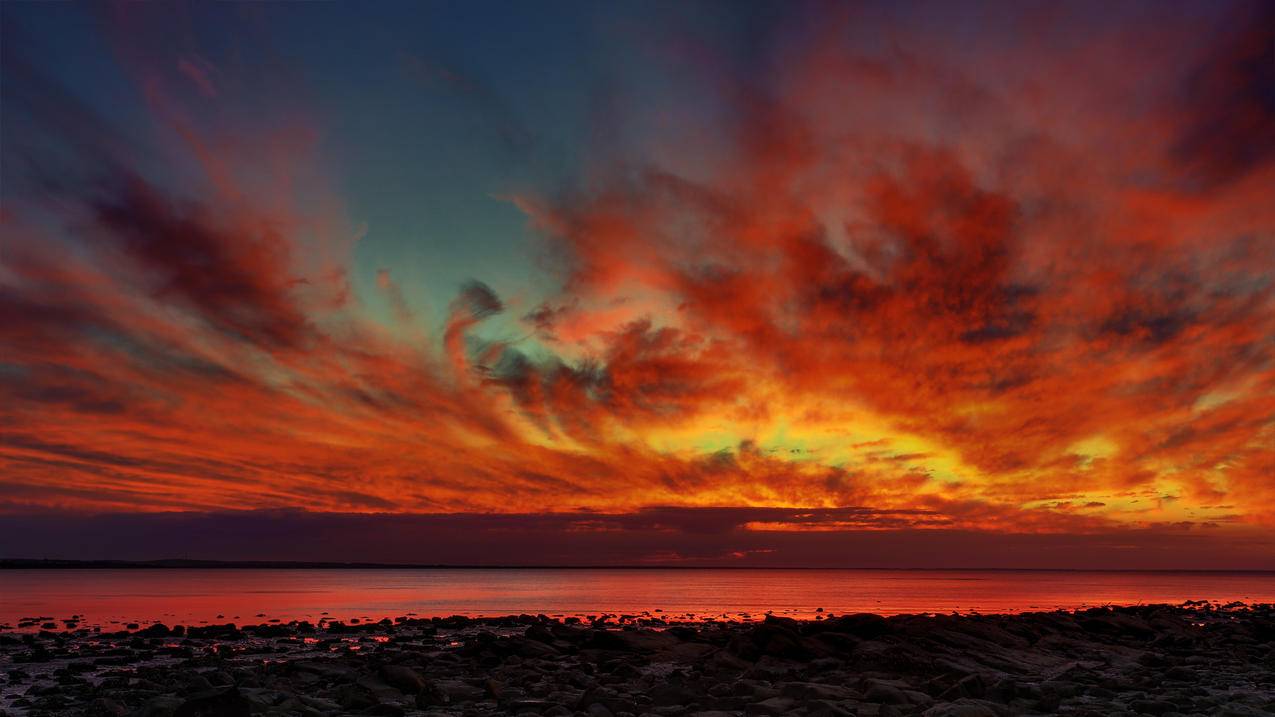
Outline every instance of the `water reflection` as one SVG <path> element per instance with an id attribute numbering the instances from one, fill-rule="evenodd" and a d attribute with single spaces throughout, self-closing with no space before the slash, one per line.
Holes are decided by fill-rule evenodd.
<path id="1" fill-rule="evenodd" d="M 376 619 L 405 615 L 496 615 L 540 612 L 551 616 L 648 613 L 668 618 L 757 618 L 768 612 L 806 617 L 830 613 L 1004 612 L 1205 599 L 1216 601 L 1275 602 L 1275 573 L 956 571 L 656 569 L 343 570 L 133 569 L 129 570 L 9 570 L 0 572 L 0 623 L 16 624 L 21 618 L 38 617 L 62 620 L 78 614 L 81 624 L 111 626 L 159 620 L 187 624 L 214 622 L 259 623 L 267 620 Z"/>

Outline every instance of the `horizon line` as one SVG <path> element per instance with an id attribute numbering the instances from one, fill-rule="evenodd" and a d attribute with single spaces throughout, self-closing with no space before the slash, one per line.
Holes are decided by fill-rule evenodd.
<path id="1" fill-rule="evenodd" d="M 700 565 L 656 564 L 577 565 L 563 564 L 470 564 L 357 562 L 323 561 L 215 560 L 168 558 L 145 560 L 119 560 L 111 559 L 87 560 L 52 558 L 0 558 L 0 570 L 27 569 L 230 569 L 395 570 L 694 570 L 701 569 L 724 570 L 789 570 L 812 571 L 821 570 L 925 572 L 966 572 L 1157 573 L 1258 574 L 1275 574 L 1275 568 L 1210 569 L 1206 568 L 1088 568 L 1006 567 L 928 567 L 908 566 L 888 567 L 842 566 L 836 567 L 803 565 L 777 566 L 704 564 Z"/>

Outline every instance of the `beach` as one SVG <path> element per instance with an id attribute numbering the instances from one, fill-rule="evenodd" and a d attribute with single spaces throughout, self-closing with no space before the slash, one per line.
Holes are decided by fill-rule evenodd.
<path id="1" fill-rule="evenodd" d="M 749 619 L 685 621 L 647 614 L 557 618 L 546 616 L 388 618 L 374 622 L 325 620 L 189 626 L 137 623 L 119 631 L 36 616 L 0 632 L 0 708 L 5 715 L 147 717 L 398 715 L 584 715 L 588 717 L 778 715 L 971 717 L 1013 715 L 1263 715 L 1275 713 L 1275 606 L 1191 602 L 1179 605 L 1152 605 L 995 615 L 922 615 L 822 614 L 803 620 L 767 615 Z"/>

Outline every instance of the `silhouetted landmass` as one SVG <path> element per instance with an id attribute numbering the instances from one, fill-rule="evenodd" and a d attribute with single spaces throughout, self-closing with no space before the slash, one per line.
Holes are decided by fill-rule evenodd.
<path id="1" fill-rule="evenodd" d="M 643 564 L 633 565 L 483 564 L 446 564 L 308 561 L 234 561 L 175 559 L 165 559 L 138 561 L 122 560 L 83 560 L 0 558 L 0 570 L 9 569 L 264 569 L 275 570 L 298 569 L 366 570 L 441 569 L 476 570 L 492 569 L 563 570 L 596 570 L 600 569 L 655 570 L 683 569 L 687 570 L 720 569 L 743 570 L 828 570 L 828 567 L 723 565 L 719 566 Z M 958 568 L 898 567 L 890 570 L 914 570 L 920 572 L 1057 572 L 1062 573 L 1085 572 L 1142 573 L 1275 574 L 1275 570 L 1202 570 L 1023 568 Z M 840 569 L 855 570 L 882 570 L 876 567 L 849 567 Z"/>
<path id="2" fill-rule="evenodd" d="M 0 710 L 38 717 L 144 716 L 149 717 L 333 717 L 337 715 L 538 715 L 562 717 L 750 717 L 754 715 L 980 717 L 1051 714 L 1179 717 L 1268 715 L 1275 711 L 1275 606 L 1190 602 L 1180 606 L 1156 605 L 1012 615 L 848 615 L 805 621 L 767 616 L 763 621 L 674 623 L 649 614 L 558 619 L 527 615 L 492 618 L 399 618 L 364 624 L 324 621 L 255 625 L 148 626 L 110 633 L 72 623 L 59 632 L 51 621 L 40 632 L 0 633 L 0 661 L 9 667 L 0 678 Z"/>
<path id="3" fill-rule="evenodd" d="M 140 561 L 116 560 L 13 559 L 0 559 L 0 569 L 273 569 L 430 569 L 450 567 L 464 568 L 477 566 L 381 563 L 372 562 L 278 561 L 223 561 L 213 560 L 167 559 Z"/>

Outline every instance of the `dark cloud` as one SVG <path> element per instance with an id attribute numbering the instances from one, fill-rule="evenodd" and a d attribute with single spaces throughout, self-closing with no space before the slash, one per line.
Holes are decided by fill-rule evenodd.
<path id="1" fill-rule="evenodd" d="M 555 326 L 562 318 L 570 314 L 573 309 L 571 305 L 556 305 L 545 302 L 523 316 L 523 321 L 531 325 L 541 337 L 550 340 L 556 340 Z"/>
<path id="2" fill-rule="evenodd" d="M 713 346 L 673 328 L 655 328 L 649 320 L 639 320 L 615 329 L 604 355 L 569 364 L 555 357 L 535 362 L 516 349 L 505 349 L 490 375 L 489 383 L 506 388 L 522 410 L 543 428 L 553 427 L 579 439 L 597 435 L 592 428 L 601 416 L 636 425 L 692 416 L 717 404 L 730 401 L 739 379 L 719 369 L 712 359 Z"/>
<path id="3" fill-rule="evenodd" d="M 1247 534 L 1237 538 L 1224 556 L 1216 552 L 1214 543 L 1186 527 L 1079 534 L 987 533 L 946 529 L 916 530 L 749 531 L 738 527 L 745 522 L 801 519 L 808 514 L 840 520 L 854 511 L 655 509 L 635 514 L 353 514 L 274 511 L 136 514 L 0 513 L 0 557 L 134 560 L 176 558 L 226 560 L 373 561 L 395 563 L 468 565 L 714 565 L 763 567 L 1064 568 L 1270 569 L 1275 566 L 1275 547 L 1269 535 Z"/>
<path id="4" fill-rule="evenodd" d="M 462 285 L 456 300 L 457 305 L 463 308 L 475 319 L 483 319 L 504 311 L 504 305 L 495 292 L 488 285 L 476 280 L 470 280 Z"/>
<path id="5" fill-rule="evenodd" d="M 309 336 L 308 321 L 290 293 L 298 279 L 289 274 L 289 243 L 269 221 L 241 223 L 237 226 L 217 227 L 211 212 L 192 203 L 180 203 L 159 193 L 155 187 L 139 177 L 129 175 L 105 190 L 105 196 L 92 204 L 104 237 L 114 241 L 135 264 L 157 300 L 187 303 L 213 326 L 266 348 L 299 348 Z"/>
<path id="6" fill-rule="evenodd" d="M 1231 13 L 1230 21 L 1216 40 L 1213 47 L 1188 79 L 1182 93 L 1187 117 L 1180 135 L 1170 149 L 1171 156 L 1182 165 L 1198 185 L 1205 188 L 1240 179 L 1275 160 L 1275 4 L 1259 0 L 1241 6 Z"/>

